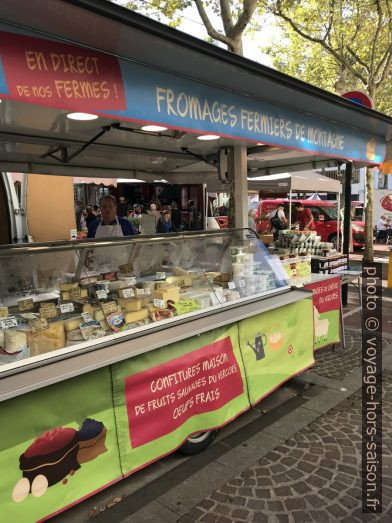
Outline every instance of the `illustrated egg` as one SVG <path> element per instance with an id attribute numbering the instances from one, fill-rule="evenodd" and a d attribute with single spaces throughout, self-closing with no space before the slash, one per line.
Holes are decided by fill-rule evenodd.
<path id="1" fill-rule="evenodd" d="M 34 497 L 41 497 L 46 491 L 48 487 L 48 482 L 47 478 L 43 475 L 39 475 L 34 478 L 31 488 L 31 492 Z"/>
<path id="2" fill-rule="evenodd" d="M 12 497 L 13 501 L 18 502 L 20 502 L 24 500 L 28 495 L 30 491 L 30 483 L 28 479 L 26 478 L 21 478 L 16 484 L 14 488 L 12 493 Z"/>
<path id="3" fill-rule="evenodd" d="M 269 336 L 268 341 L 269 347 L 273 350 L 278 350 L 282 347 L 283 341 L 283 337 L 281 332 L 277 331 L 275 331 Z"/>

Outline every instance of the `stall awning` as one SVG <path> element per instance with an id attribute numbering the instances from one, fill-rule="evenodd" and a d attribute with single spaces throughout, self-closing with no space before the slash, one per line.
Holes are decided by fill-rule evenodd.
<path id="1" fill-rule="evenodd" d="M 205 162 L 200 171 L 216 162 L 221 147 L 243 144 L 248 148 L 251 168 L 259 170 L 289 166 L 305 169 L 318 167 L 320 162 L 343 162 L 350 159 L 360 164 L 378 164 L 384 159 L 386 143 L 392 137 L 392 119 L 327 92 L 136 14 L 111 2 L 96 0 L 51 0 L 49 9 L 42 9 L 42 0 L 3 0 L 0 4 L 0 88 L 2 129 L 0 133 L 0 169 L 11 171 L 79 175 L 81 168 L 90 177 L 142 178 L 141 173 L 154 173 L 167 180 L 178 169 L 191 173 L 196 163 Z M 71 122 L 66 114 L 77 111 L 93 113 L 99 118 L 89 122 Z M 148 122 L 168 127 L 166 131 L 148 135 L 139 129 Z M 218 141 L 201 143 L 196 137 L 201 134 L 214 134 L 221 137 Z"/>
<path id="2" fill-rule="evenodd" d="M 309 193 L 327 193 L 325 192 L 337 193 L 341 193 L 341 182 L 327 177 L 314 171 L 304 171 L 293 173 L 284 173 L 273 175 L 254 178 L 248 178 L 248 187 L 254 189 L 274 193 L 290 192 L 291 191 Z"/>

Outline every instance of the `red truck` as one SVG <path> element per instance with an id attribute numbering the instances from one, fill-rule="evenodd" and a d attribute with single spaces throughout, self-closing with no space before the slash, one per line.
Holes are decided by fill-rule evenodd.
<path id="1" fill-rule="evenodd" d="M 338 220 L 338 212 L 336 202 L 321 200 L 292 200 L 292 223 L 295 223 L 295 211 L 294 204 L 300 202 L 306 208 L 310 208 L 314 218 L 315 228 L 322 241 L 327 242 L 337 243 L 337 233 L 340 223 Z M 278 198 L 276 199 L 266 199 L 259 202 L 257 213 L 257 217 L 264 216 L 276 209 L 279 203 L 283 203 L 286 217 L 289 218 L 289 199 Z M 364 248 L 364 222 L 354 220 L 352 224 L 353 248 Z M 257 227 L 259 232 L 270 230 L 270 222 L 268 218 L 258 223 Z"/>

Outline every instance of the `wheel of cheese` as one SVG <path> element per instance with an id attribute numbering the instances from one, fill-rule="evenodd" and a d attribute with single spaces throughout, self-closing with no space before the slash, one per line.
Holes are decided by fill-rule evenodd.
<path id="1" fill-rule="evenodd" d="M 31 490 L 33 496 L 36 497 L 41 497 L 46 491 L 48 487 L 48 482 L 47 478 L 43 475 L 42 474 L 35 477 L 32 483 Z"/>
<path id="2" fill-rule="evenodd" d="M 28 495 L 30 491 L 30 483 L 28 479 L 26 478 L 21 478 L 16 484 L 14 488 L 12 493 L 12 497 L 13 501 L 18 502 L 20 502 L 24 500 Z"/>

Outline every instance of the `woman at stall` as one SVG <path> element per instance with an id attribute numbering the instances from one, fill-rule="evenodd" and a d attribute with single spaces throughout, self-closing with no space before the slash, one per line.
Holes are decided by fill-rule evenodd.
<path id="1" fill-rule="evenodd" d="M 117 215 L 117 203 L 115 198 L 110 195 L 104 195 L 100 201 L 100 207 L 101 217 L 91 223 L 88 229 L 88 238 L 105 238 L 118 237 L 131 236 L 136 234 L 132 225 L 128 220 Z"/>

